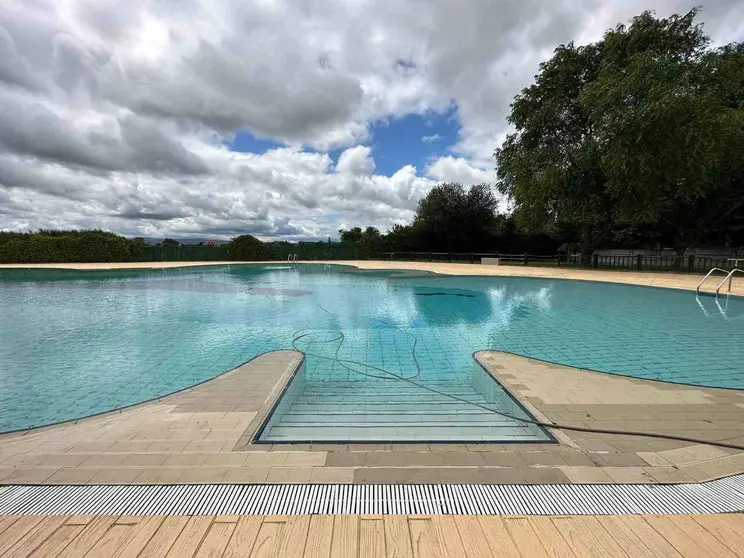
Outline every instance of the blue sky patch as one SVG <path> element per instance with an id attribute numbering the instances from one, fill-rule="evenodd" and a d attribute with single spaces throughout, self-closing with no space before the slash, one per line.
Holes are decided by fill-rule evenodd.
<path id="1" fill-rule="evenodd" d="M 422 174 L 429 161 L 438 156 L 448 154 L 448 150 L 457 140 L 459 128 L 455 108 L 443 114 L 429 113 L 424 115 L 412 114 L 390 120 L 374 122 L 370 129 L 370 139 L 367 143 L 373 147 L 372 156 L 376 162 L 376 174 L 391 175 L 407 164 L 413 164 L 417 169 L 418 173 Z"/>
<path id="2" fill-rule="evenodd" d="M 410 114 L 399 118 L 380 120 L 371 124 L 369 139 L 365 143 L 371 147 L 376 166 L 375 173 L 390 176 L 408 163 L 415 166 L 419 174 L 423 174 L 425 168 L 430 161 L 438 157 L 449 153 L 449 149 L 458 139 L 459 125 L 456 115 L 456 108 L 443 113 Z M 238 152 L 262 154 L 269 150 L 285 146 L 284 144 L 269 140 L 258 138 L 248 131 L 242 131 L 237 133 L 233 139 L 225 144 L 230 150 Z M 339 156 L 346 148 L 328 150 L 329 155 L 336 165 Z M 305 148 L 314 152 L 309 146 Z"/>
<path id="3" fill-rule="evenodd" d="M 260 139 L 256 137 L 248 131 L 241 131 L 236 133 L 232 141 L 226 142 L 226 146 L 231 150 L 237 152 L 263 154 L 269 150 L 284 146 L 284 144 L 275 142 L 271 140 Z"/>

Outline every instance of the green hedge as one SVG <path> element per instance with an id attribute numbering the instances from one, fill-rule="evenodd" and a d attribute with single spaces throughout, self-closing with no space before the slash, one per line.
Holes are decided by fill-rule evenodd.
<path id="1" fill-rule="evenodd" d="M 35 233 L 21 233 L 0 231 L 0 263 L 48 263 L 115 262 L 198 261 L 225 261 L 229 260 L 246 261 L 269 260 L 276 259 L 276 253 L 272 248 L 250 235 L 239 236 L 227 244 L 213 246 L 193 245 L 164 245 L 156 246 L 148 245 L 141 239 L 128 239 L 109 232 L 94 230 L 92 231 L 39 231 Z"/>
<path id="2" fill-rule="evenodd" d="M 148 245 L 141 239 L 128 239 L 109 232 L 95 230 L 81 231 L 39 231 L 34 233 L 0 232 L 0 263 L 64 263 L 87 262 L 116 262 L 199 261 L 262 261 L 273 260 L 286 261 L 288 256 L 297 254 L 299 260 L 347 260 L 374 257 L 354 243 L 322 242 L 301 242 L 297 243 L 279 242 L 264 243 L 250 235 L 240 235 L 227 244 L 212 246 L 195 245 L 161 246 Z"/>
<path id="3" fill-rule="evenodd" d="M 127 239 L 114 234 L 101 231 L 70 231 L 71 234 L 50 234 L 38 233 L 3 235 L 0 245 L 0 263 L 60 263 L 83 262 L 117 262 L 138 260 L 146 246 L 145 241 Z"/>
<path id="4" fill-rule="evenodd" d="M 166 261 L 225 261 L 229 259 L 228 244 L 213 246 L 190 245 L 168 246 L 145 246 L 137 260 L 145 262 Z"/>

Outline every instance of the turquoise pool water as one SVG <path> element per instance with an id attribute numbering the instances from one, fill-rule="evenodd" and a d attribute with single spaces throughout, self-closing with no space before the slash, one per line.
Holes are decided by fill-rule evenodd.
<path id="1" fill-rule="evenodd" d="M 696 300 L 695 293 L 609 284 L 540 279 L 433 276 L 354 272 L 338 266 L 309 265 L 226 266 L 148 271 L 95 272 L 0 270 L 0 432 L 70 420 L 136 403 L 198 383 L 236 366 L 265 351 L 291 348 L 293 339 L 309 331 L 312 335 L 298 339 L 298 347 L 329 358 L 308 357 L 300 382 L 307 382 L 296 407 L 337 403 L 412 389 L 398 382 L 362 376 L 333 360 L 339 343 L 331 341 L 341 331 L 345 337 L 337 358 L 361 362 L 406 376 L 418 374 L 416 380 L 452 393 L 472 393 L 515 413 L 522 412 L 504 394 L 488 392 L 473 365 L 472 352 L 483 349 L 498 349 L 559 363 L 630 376 L 716 387 L 744 388 L 744 314 L 744 299 L 714 299 L 710 296 Z M 454 401 L 423 401 L 419 418 L 426 429 L 434 408 L 442 409 L 442 421 L 463 411 Z M 517 424 L 501 425 L 513 429 L 513 435 L 540 438 L 542 431 Z M 402 420 L 410 410 L 394 406 L 385 412 Z M 317 382 L 327 382 L 327 393 L 317 391 Z M 467 428 L 474 421 L 491 419 L 467 416 Z M 372 424 L 363 435 L 379 426 Z"/>

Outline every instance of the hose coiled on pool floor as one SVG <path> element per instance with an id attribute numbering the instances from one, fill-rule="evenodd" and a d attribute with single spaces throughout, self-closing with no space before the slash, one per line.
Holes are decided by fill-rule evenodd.
<path id="1" fill-rule="evenodd" d="M 509 419 L 545 428 L 577 432 L 643 437 L 693 443 L 740 450 L 744 450 L 744 445 L 667 434 L 584 427 L 536 420 L 516 416 L 497 409 L 450 394 L 441 391 L 414 380 L 420 376 L 421 368 L 415 354 L 415 342 L 412 348 L 413 352 L 413 357 L 417 367 L 417 372 L 415 376 L 407 377 L 376 366 L 361 362 L 347 359 L 340 359 L 338 355 L 345 338 L 343 331 L 338 330 L 339 335 L 333 339 L 317 341 L 313 343 L 327 343 L 340 341 L 332 357 L 304 351 L 296 345 L 298 340 L 312 336 L 313 332 L 301 333 L 307 330 L 299 330 L 293 334 L 292 347 L 296 350 L 308 356 L 332 361 L 352 372 L 360 375 L 380 379 L 390 378 L 403 381 L 433 393 L 470 405 L 474 406 Z M 382 372 L 388 376 L 384 378 L 356 370 L 348 365 L 356 365 Z M 323 308 L 326 313 L 332 314 Z"/>

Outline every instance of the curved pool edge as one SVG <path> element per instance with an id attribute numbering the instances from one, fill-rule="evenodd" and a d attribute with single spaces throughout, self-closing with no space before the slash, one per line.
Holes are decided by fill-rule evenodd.
<path id="1" fill-rule="evenodd" d="M 420 262 L 392 262 L 384 260 L 311 260 L 295 262 L 291 265 L 327 265 L 356 268 L 361 271 L 416 271 L 442 276 L 469 277 L 514 277 L 550 280 L 566 280 L 635 286 L 684 291 L 695 291 L 701 275 L 666 272 L 621 270 L 623 271 L 561 268 L 525 267 L 521 266 L 488 266 L 488 270 L 479 264 Z M 197 262 L 184 261 L 172 262 L 138 262 L 34 264 L 0 264 L 0 271 L 7 269 L 21 269 L 91 271 L 140 270 L 147 271 L 162 269 L 173 269 L 199 267 L 247 265 L 275 265 L 284 261 L 239 261 Z M 734 291 L 721 296 L 744 297 L 744 279 L 738 282 L 734 280 Z M 715 296 L 710 291 L 699 293 L 704 296 Z M 658 284 L 654 281 L 665 281 Z"/>
<path id="2" fill-rule="evenodd" d="M 744 453 L 720 450 L 706 445 L 635 439 L 608 435 L 590 436 L 570 432 L 572 444 L 479 444 L 455 447 L 451 444 L 431 444 L 406 453 L 388 444 L 364 448 L 335 444 L 266 446 L 257 445 L 241 447 L 235 430 L 229 431 L 225 438 L 234 437 L 222 448 L 131 448 L 131 444 L 167 444 L 173 429 L 196 428 L 187 424 L 199 421 L 201 429 L 229 428 L 211 424 L 216 414 L 243 415 L 239 427 L 247 436 L 261 413 L 217 413 L 219 402 L 207 388 L 198 388 L 191 394 L 174 395 L 189 400 L 175 401 L 150 414 L 145 404 L 110 421 L 93 418 L 77 424 L 57 425 L 29 436 L 18 434 L 6 441 L 3 454 L 26 460 L 30 453 L 32 461 L 0 466 L 0 485 L 118 485 L 273 484 L 284 482 L 301 482 L 311 486 L 322 484 L 368 484 L 371 476 L 382 484 L 461 484 L 464 478 L 488 484 L 513 484 L 518 476 L 523 484 L 666 484 L 703 482 L 744 472 Z M 645 422 L 657 431 L 672 428 L 681 435 L 705 426 L 712 439 L 724 436 L 724 431 L 710 430 L 709 418 L 716 428 L 732 428 L 723 425 L 737 401 L 744 406 L 744 394 L 721 394 L 710 388 L 654 385 L 641 379 L 612 377 L 584 370 L 567 368 L 571 381 L 555 370 L 556 366 L 509 354 L 485 351 L 487 363 L 507 384 L 553 422 L 559 422 L 563 413 L 576 415 L 572 422 L 587 421 L 586 413 L 591 412 L 590 422 L 614 420 L 622 421 L 629 408 L 648 415 Z M 236 374 L 217 390 L 217 395 L 234 402 L 236 396 L 235 384 L 251 379 L 265 365 L 251 361 L 243 374 Z M 197 463 L 147 462 L 121 464 L 121 460 L 103 463 L 109 457 L 147 458 L 149 454 L 165 453 L 178 459 L 203 456 Z M 379 465 L 367 463 L 364 457 L 384 453 L 397 455 L 396 466 L 385 468 L 381 477 Z M 203 459 L 205 454 L 220 460 L 243 459 L 235 453 L 245 456 L 247 464 L 225 461 L 228 473 Z M 445 460 L 445 468 L 432 467 L 418 460 L 419 452 Z M 200 411 L 188 409 L 195 398 L 213 402 L 211 406 Z M 105 440 L 96 442 L 89 434 L 104 426 L 109 430 Z M 576 395 L 575 385 L 584 387 L 577 402 L 561 401 L 561 396 Z M 485 456 L 491 457 L 473 479 L 473 464 L 482 462 Z M 77 456 L 99 456 L 97 463 L 74 461 Z M 149 436 L 132 438 L 131 425 Z M 277 364 L 272 377 L 291 372 Z M 283 462 L 283 457 L 294 453 L 291 466 Z M 299 362 L 299 354 L 292 354 L 285 362 Z M 69 461 L 39 462 L 45 459 L 72 459 L 77 465 Z M 268 465 L 266 460 L 275 455 L 281 462 Z M 237 419 L 228 416 L 215 419 L 229 422 Z M 269 466 L 278 474 L 266 478 Z M 691 413 L 687 419 L 678 417 L 688 409 Z M 308 479 L 310 468 L 319 474 Z M 519 466 L 509 459 L 519 455 Z"/>
<path id="3" fill-rule="evenodd" d="M 291 349 L 277 349 L 261 352 L 242 363 L 212 377 L 174 391 L 124 406 L 112 409 L 61 421 L 32 427 L 5 431 L 0 431 L 0 441 L 6 436 L 19 434 L 23 435 L 75 424 L 91 419 L 102 418 L 108 415 L 120 414 L 125 411 L 133 411 L 137 407 L 149 405 L 156 403 L 166 403 L 166 399 L 182 394 L 224 377 L 232 373 L 262 357 L 276 353 L 294 353 L 302 355 L 302 359 L 296 368 L 299 368 L 304 360 L 304 353 Z"/>
<path id="4" fill-rule="evenodd" d="M 653 378 L 645 378 L 616 372 L 604 371 L 590 368 L 574 366 L 556 361 L 552 361 L 501 349 L 483 349 L 473 352 L 474 356 L 483 353 L 498 353 L 555 366 L 599 375 L 603 375 L 655 383 L 677 386 L 739 392 L 744 392 L 744 387 L 734 387 L 714 386 L 703 384 L 698 384 L 672 381 Z"/>

